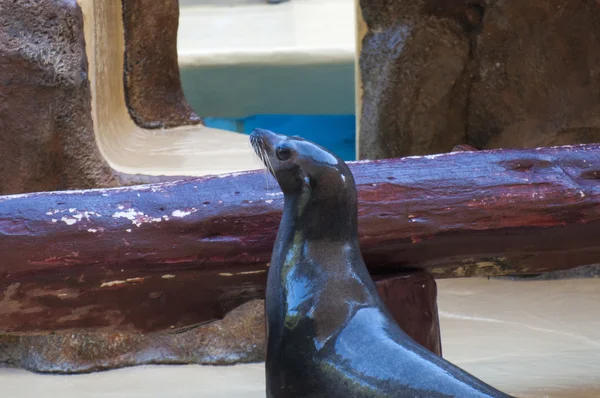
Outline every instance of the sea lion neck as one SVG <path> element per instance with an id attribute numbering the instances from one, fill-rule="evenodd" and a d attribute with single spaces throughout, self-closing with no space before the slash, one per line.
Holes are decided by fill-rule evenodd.
<path id="1" fill-rule="evenodd" d="M 347 195 L 343 192 L 331 197 L 323 195 L 318 191 L 314 190 L 308 193 L 296 194 L 284 194 L 284 205 L 281 226 L 303 235 L 305 239 L 310 241 L 343 242 L 352 243 L 357 242 L 357 208 L 355 195 Z"/>

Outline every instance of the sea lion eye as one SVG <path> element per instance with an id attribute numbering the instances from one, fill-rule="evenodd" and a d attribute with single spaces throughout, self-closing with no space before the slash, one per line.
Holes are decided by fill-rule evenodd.
<path id="1" fill-rule="evenodd" d="M 291 152 L 290 148 L 286 147 L 278 147 L 276 150 L 276 156 L 280 161 L 284 161 L 289 159 L 290 158 L 292 153 Z"/>

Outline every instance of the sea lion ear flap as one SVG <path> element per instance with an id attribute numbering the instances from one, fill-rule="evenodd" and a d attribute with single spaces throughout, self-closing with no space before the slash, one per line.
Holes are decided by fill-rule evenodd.
<path id="1" fill-rule="evenodd" d="M 302 188 L 303 192 L 310 192 L 311 190 L 310 178 L 306 175 L 303 178 L 302 183 L 303 181 L 303 186 Z"/>

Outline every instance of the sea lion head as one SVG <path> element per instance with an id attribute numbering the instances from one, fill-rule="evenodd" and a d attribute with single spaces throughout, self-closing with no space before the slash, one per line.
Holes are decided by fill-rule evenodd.
<path id="1" fill-rule="evenodd" d="M 313 194 L 310 196 L 317 196 L 322 200 L 338 197 L 355 198 L 355 192 L 353 176 L 345 162 L 321 146 L 297 136 L 288 136 L 277 134 L 268 130 L 256 129 L 250 134 L 250 141 L 254 150 L 277 181 L 284 195 Z"/>

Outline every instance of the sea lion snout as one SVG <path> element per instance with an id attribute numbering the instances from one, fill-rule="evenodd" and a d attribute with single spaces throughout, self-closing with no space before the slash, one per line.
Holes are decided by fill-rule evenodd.
<path id="1" fill-rule="evenodd" d="M 286 137 L 265 129 L 256 128 L 250 135 L 250 142 L 255 152 L 261 160 L 273 174 L 275 172 L 274 168 L 276 161 L 273 157 L 273 155 L 282 142 L 286 140 Z"/>
<path id="2" fill-rule="evenodd" d="M 264 164 L 269 172 L 273 175 L 284 193 L 296 193 L 302 191 L 302 186 L 308 184 L 301 166 L 297 162 L 297 152 L 295 146 L 295 139 L 280 135 L 265 129 L 255 129 L 250 135 L 250 142 L 255 152 Z"/>
<path id="3" fill-rule="evenodd" d="M 250 135 L 250 140 L 256 152 L 259 148 L 261 149 L 269 154 L 272 153 L 273 149 L 282 141 L 286 138 L 279 135 L 269 130 L 257 128 L 254 129 Z"/>
<path id="4" fill-rule="evenodd" d="M 250 140 L 257 139 L 261 139 L 264 137 L 276 136 L 276 134 L 269 130 L 259 128 L 255 128 L 250 135 Z"/>

